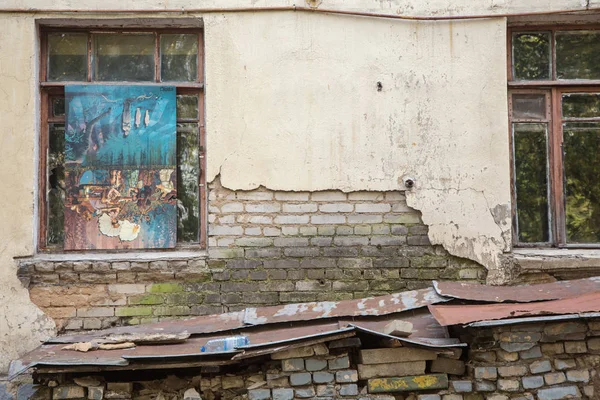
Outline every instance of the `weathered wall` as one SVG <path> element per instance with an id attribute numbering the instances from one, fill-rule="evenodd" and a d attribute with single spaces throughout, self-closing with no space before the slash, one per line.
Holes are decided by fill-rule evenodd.
<path id="1" fill-rule="evenodd" d="M 451 256 L 439 246 L 432 246 L 418 212 L 407 207 L 403 192 L 345 192 L 337 191 L 300 192 L 272 191 L 262 188 L 251 191 L 233 191 L 223 188 L 217 181 L 209 186 L 209 257 L 173 256 L 168 260 L 153 260 L 138 254 L 135 259 L 115 260 L 93 260 L 81 255 L 79 261 L 22 259 L 18 274 L 29 287 L 31 300 L 53 319 L 60 331 L 105 328 L 115 325 L 147 323 L 180 317 L 235 311 L 253 305 L 273 305 L 285 303 L 350 299 L 397 292 L 430 286 L 431 279 L 485 281 L 486 270 L 475 262 Z"/>
<path id="2" fill-rule="evenodd" d="M 2 222 L 0 232 L 0 373 L 7 368 L 9 362 L 54 333 L 54 323 L 29 301 L 27 291 L 16 278 L 17 266 L 12 257 L 30 255 L 33 251 L 33 217 L 35 164 L 34 147 L 36 140 L 35 130 L 36 120 L 36 72 L 34 66 L 36 42 L 33 20 L 15 16 L 3 16 L 0 26 L 0 121 L 0 146 L 4 154 L 0 162 L 0 179 L 4 182 L 5 194 L 0 202 L 0 218 Z"/>
<path id="3" fill-rule="evenodd" d="M 404 174 L 415 177 L 418 185 L 406 195 L 408 205 L 421 212 L 432 243 L 443 245 L 450 253 L 477 261 L 491 270 L 491 282 L 503 279 L 499 256 L 509 249 L 509 188 L 505 61 L 506 48 L 504 18 L 476 21 L 424 23 L 289 12 L 259 13 L 195 13 L 205 21 L 208 160 L 207 178 L 211 182 L 220 172 L 223 185 L 231 189 L 251 189 L 261 185 L 271 190 L 303 190 L 384 191 L 401 189 Z M 108 0 L 101 2 L 72 2 L 68 0 L 4 0 L 0 8 L 61 8 L 78 10 L 78 14 L 2 13 L 0 28 L 0 97 L 2 157 L 0 175 L 9 189 L 0 201 L 3 224 L 0 236 L 0 372 L 11 358 L 38 343 L 38 338 L 51 334 L 54 324 L 29 302 L 27 293 L 17 281 L 14 257 L 34 254 L 34 221 L 37 101 L 36 68 L 38 64 L 35 18 L 59 18 L 160 17 L 174 14 L 85 14 L 86 9 L 184 8 L 293 5 L 293 1 L 279 0 L 248 2 L 238 0 L 197 2 L 178 0 L 168 2 Z M 524 2 L 449 0 L 372 2 L 324 0 L 319 7 L 416 14 L 496 13 L 585 8 L 581 0 L 529 1 Z"/>

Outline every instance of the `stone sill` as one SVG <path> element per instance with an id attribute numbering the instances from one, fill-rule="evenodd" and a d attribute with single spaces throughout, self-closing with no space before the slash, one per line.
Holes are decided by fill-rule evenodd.
<path id="1" fill-rule="evenodd" d="M 174 250 L 170 251 L 128 251 L 116 253 L 39 253 L 31 257 L 19 258 L 23 261 L 38 262 L 62 262 L 99 261 L 104 261 L 109 262 L 116 261 L 147 262 L 165 260 L 183 260 L 203 258 L 207 258 L 209 253 L 205 250 Z"/>
<path id="2" fill-rule="evenodd" d="M 519 248 L 513 250 L 512 254 L 520 266 L 522 272 L 528 273 L 536 271 L 545 272 L 583 270 L 600 270 L 600 249 L 545 249 Z"/>

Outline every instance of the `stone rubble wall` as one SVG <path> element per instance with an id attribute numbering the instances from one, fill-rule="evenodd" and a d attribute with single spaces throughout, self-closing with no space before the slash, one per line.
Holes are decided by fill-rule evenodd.
<path id="1" fill-rule="evenodd" d="M 109 373 L 75 377 L 65 374 L 37 375 L 42 385 L 27 387 L 37 400 L 100 400 L 107 399 L 140 400 L 283 400 L 304 399 L 417 400 L 540 400 L 597 399 L 600 377 L 597 373 L 600 363 L 600 319 L 587 322 L 573 321 L 487 328 L 469 328 L 460 333 L 469 338 L 470 351 L 458 349 L 434 352 L 428 349 L 401 347 L 365 349 L 366 343 L 355 337 L 286 350 L 239 365 L 216 367 L 204 367 L 198 372 L 183 369 L 164 372 L 163 377 L 152 379 L 133 378 Z M 380 344 L 394 345 L 388 341 Z M 377 342 L 370 341 L 371 348 Z"/>
<path id="2" fill-rule="evenodd" d="M 486 276 L 485 269 L 474 262 L 451 256 L 439 246 L 432 246 L 427 239 L 427 227 L 421 222 L 419 213 L 407 207 L 403 192 L 358 192 L 344 193 L 340 191 L 298 192 L 271 191 L 261 188 L 251 191 L 233 191 L 223 188 L 217 180 L 210 185 L 208 208 L 208 254 L 157 261 L 138 253 L 130 260 L 111 261 L 109 255 L 102 261 L 50 261 L 41 257 L 21 260 L 18 274 L 29 288 L 31 300 L 56 321 L 59 330 L 101 329 L 116 325 L 147 323 L 176 318 L 234 311 L 250 306 L 274 305 L 299 302 L 344 300 L 411 290 L 431 285 L 433 279 L 483 282 Z"/>

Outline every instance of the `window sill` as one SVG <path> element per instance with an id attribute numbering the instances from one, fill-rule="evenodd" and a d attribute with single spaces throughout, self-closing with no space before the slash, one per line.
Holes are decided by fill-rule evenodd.
<path id="1" fill-rule="evenodd" d="M 520 248 L 518 249 L 513 249 L 513 255 L 520 266 L 522 273 L 543 272 L 553 272 L 583 270 L 600 270 L 600 249 L 560 249 Z"/>
<path id="2" fill-rule="evenodd" d="M 145 251 L 112 253 L 39 253 L 27 259 L 29 261 L 71 262 L 88 261 L 134 261 L 145 262 L 165 260 L 182 260 L 202 258 L 207 258 L 209 253 L 205 250 L 174 250 L 172 251 L 150 252 Z"/>

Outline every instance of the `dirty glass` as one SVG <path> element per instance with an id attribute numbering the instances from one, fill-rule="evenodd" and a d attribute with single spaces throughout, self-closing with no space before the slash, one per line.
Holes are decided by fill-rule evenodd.
<path id="1" fill-rule="evenodd" d="M 48 35 L 48 48 L 47 81 L 87 81 L 87 46 L 88 36 L 84 33 L 52 33 Z"/>
<path id="2" fill-rule="evenodd" d="M 570 93 L 568 94 L 563 94 L 562 99 L 562 110 L 563 118 L 587 118 L 600 117 L 600 94 L 594 93 Z"/>
<path id="3" fill-rule="evenodd" d="M 97 34 L 94 38 L 94 80 L 99 81 L 154 81 L 155 64 L 154 59 L 155 36 L 152 34 Z"/>
<path id="4" fill-rule="evenodd" d="M 565 185 L 566 229 L 568 243 L 591 243 L 600 242 L 600 123 L 586 123 L 568 122 L 563 125 L 563 137 Z"/>
<path id="5" fill-rule="evenodd" d="M 513 123 L 514 161 L 516 184 L 515 188 L 516 192 L 518 231 L 519 242 L 539 243 L 549 241 L 548 179 L 547 156 L 547 128 L 545 124 L 525 123 Z"/>
<path id="6" fill-rule="evenodd" d="M 199 127 L 198 123 L 177 123 L 177 130 L 178 176 L 177 180 L 178 230 L 178 242 L 198 242 L 199 224 L 199 193 L 198 180 L 200 169 L 198 149 L 199 143 Z"/>
<path id="7" fill-rule="evenodd" d="M 560 32 L 556 32 L 556 67 L 558 79 L 600 79 L 600 32 L 594 31 L 578 31 Z"/>
<path id="8" fill-rule="evenodd" d="M 161 81 L 193 81 L 197 80 L 198 53 L 198 34 L 160 34 L 161 68 Z"/>
<path id="9" fill-rule="evenodd" d="M 522 32 L 513 34 L 512 44 L 513 64 L 513 79 L 518 80 L 546 80 L 551 78 L 551 69 L 550 32 Z"/>
<path id="10" fill-rule="evenodd" d="M 198 95 L 177 95 L 177 119 L 198 119 Z"/>
<path id="11" fill-rule="evenodd" d="M 513 119 L 529 119 L 542 120 L 546 119 L 546 96 L 543 94 L 512 94 Z"/>
<path id="12" fill-rule="evenodd" d="M 56 117 L 59 116 L 64 116 L 65 114 L 65 101 L 64 97 L 55 97 L 51 99 L 52 105 L 52 115 Z"/>
<path id="13" fill-rule="evenodd" d="M 49 124 L 49 133 L 48 166 L 47 168 L 48 176 L 48 192 L 47 196 L 48 202 L 47 239 L 47 243 L 49 246 L 62 244 L 64 239 L 64 223 L 63 219 L 64 215 L 65 184 L 64 159 L 65 142 L 64 137 L 65 128 L 63 124 Z"/>

